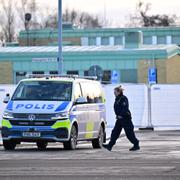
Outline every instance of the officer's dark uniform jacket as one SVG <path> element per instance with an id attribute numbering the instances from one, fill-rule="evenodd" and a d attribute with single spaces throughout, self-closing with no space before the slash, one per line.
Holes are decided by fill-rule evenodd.
<path id="1" fill-rule="evenodd" d="M 123 95 L 120 95 L 116 97 L 114 105 L 114 109 L 116 116 L 117 119 L 123 119 L 121 118 L 126 119 L 131 119 L 131 113 L 129 109 L 129 103 L 127 97 Z"/>

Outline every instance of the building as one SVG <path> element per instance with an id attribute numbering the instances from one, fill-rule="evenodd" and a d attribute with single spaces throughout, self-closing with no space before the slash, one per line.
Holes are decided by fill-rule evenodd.
<path id="1" fill-rule="evenodd" d="M 73 29 L 72 26 L 65 26 L 63 29 L 63 43 L 64 45 L 73 46 L 92 46 L 111 45 L 109 46 L 118 45 L 124 45 L 125 37 L 125 32 L 132 31 L 136 32 L 140 30 L 143 34 L 143 43 L 144 45 L 148 45 L 153 44 L 153 45 L 160 44 L 175 44 L 180 45 L 180 27 L 163 27 L 129 28 L 109 28 L 103 29 L 99 28 L 95 29 Z M 19 40 L 20 46 L 25 46 L 29 45 L 32 46 L 37 45 L 42 46 L 47 45 L 51 46 L 53 45 L 57 45 L 57 42 L 58 34 L 57 30 L 51 29 L 42 29 L 44 30 L 39 30 L 21 31 L 19 36 Z"/>
<path id="2" fill-rule="evenodd" d="M 178 45 L 180 45 L 180 27 L 168 28 L 150 28 L 112 29 L 102 29 L 86 30 L 68 29 L 63 31 L 63 51 L 64 73 L 71 74 L 88 75 L 89 70 L 93 67 L 100 67 L 102 70 L 102 81 L 108 83 L 115 81 L 117 82 L 130 83 L 148 83 L 148 68 L 157 68 L 157 83 L 180 83 L 180 75 L 179 71 L 180 67 L 180 53 Z M 0 84 L 7 83 L 17 83 L 20 79 L 24 78 L 27 73 L 32 74 L 57 74 L 57 50 L 57 31 L 53 30 L 49 39 L 49 30 L 33 30 L 35 31 L 21 32 L 19 38 L 20 47 L 0 47 Z M 36 46 L 26 46 L 28 41 L 30 45 L 38 45 Z M 27 34 L 29 39 L 27 40 Z"/>

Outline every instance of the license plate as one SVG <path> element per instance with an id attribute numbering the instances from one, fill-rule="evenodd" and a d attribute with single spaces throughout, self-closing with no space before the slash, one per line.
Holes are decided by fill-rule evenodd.
<path id="1" fill-rule="evenodd" d="M 22 133 L 23 137 L 40 137 L 41 135 L 41 133 L 39 132 L 24 132 Z"/>

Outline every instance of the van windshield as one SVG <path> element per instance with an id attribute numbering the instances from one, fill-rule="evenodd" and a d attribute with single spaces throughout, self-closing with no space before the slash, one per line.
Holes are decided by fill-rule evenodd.
<path id="1" fill-rule="evenodd" d="M 51 81 L 50 81 L 28 81 L 24 82 L 21 82 L 17 88 L 12 98 L 12 100 L 23 100 L 42 101 L 71 101 L 72 93 L 72 83 L 70 82 Z"/>

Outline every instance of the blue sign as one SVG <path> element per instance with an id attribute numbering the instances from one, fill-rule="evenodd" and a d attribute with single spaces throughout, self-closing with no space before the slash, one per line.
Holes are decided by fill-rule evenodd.
<path id="1" fill-rule="evenodd" d="M 156 84 L 157 82 L 157 69 L 155 68 L 149 68 L 148 73 L 148 80 L 149 84 Z"/>
<path id="2" fill-rule="evenodd" d="M 120 82 L 119 81 L 120 76 L 119 71 L 113 70 L 112 69 L 111 76 L 111 82 L 112 84 L 116 84 Z"/>

